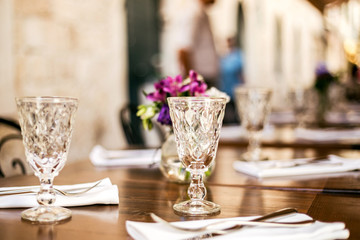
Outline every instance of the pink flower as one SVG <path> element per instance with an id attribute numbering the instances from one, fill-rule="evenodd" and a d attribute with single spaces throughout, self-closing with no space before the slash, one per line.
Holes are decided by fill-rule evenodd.
<path id="1" fill-rule="evenodd" d="M 166 97 L 166 93 L 162 90 L 158 90 L 160 91 L 156 91 L 152 93 L 146 95 L 146 98 L 154 102 L 158 101 L 161 102 L 165 102 Z"/>
<path id="2" fill-rule="evenodd" d="M 176 78 L 168 77 L 165 79 L 160 80 L 160 81 L 154 84 L 155 90 L 156 91 L 151 93 L 146 96 L 149 100 L 153 101 L 157 101 L 165 103 L 166 101 L 166 97 L 171 96 L 178 96 L 182 93 L 189 90 L 191 86 L 185 85 L 183 85 L 183 80 L 180 74 L 175 77 Z"/>
<path id="3" fill-rule="evenodd" d="M 176 96 L 183 91 L 182 86 L 183 79 L 182 79 L 181 75 L 177 75 L 175 78 L 168 77 L 164 80 L 161 80 L 165 82 L 163 90 L 171 95 L 169 96 Z"/>
<path id="4" fill-rule="evenodd" d="M 191 81 L 189 85 L 190 96 L 203 96 L 207 89 L 207 86 L 203 79 L 199 77 L 199 76 L 195 71 L 191 70 L 189 74 L 189 77 Z"/>

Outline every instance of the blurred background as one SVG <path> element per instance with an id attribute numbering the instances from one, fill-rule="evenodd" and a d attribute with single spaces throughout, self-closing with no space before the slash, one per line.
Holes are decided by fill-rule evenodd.
<path id="1" fill-rule="evenodd" d="M 152 88 L 152 83 L 168 75 L 173 76 L 180 73 L 173 71 L 170 65 L 172 39 L 177 31 L 171 24 L 174 16 L 186 14 L 186 8 L 181 8 L 185 2 L 194 0 L 89 0 L 85 1 L 63 0 L 0 0 L 0 117 L 17 119 L 14 97 L 28 95 L 52 95 L 71 96 L 79 98 L 80 103 L 69 157 L 69 161 L 87 158 L 92 148 L 98 144 L 110 149 L 127 148 L 128 143 L 120 121 L 120 110 L 129 105 L 135 106 L 145 101 L 141 91 Z M 273 111 L 284 111 L 290 107 L 288 99 L 289 93 L 297 89 L 305 89 L 313 87 L 317 78 L 316 71 L 321 66 L 341 83 L 345 90 L 351 89 L 346 96 L 346 91 L 342 93 L 350 101 L 356 104 L 360 96 L 357 92 L 360 75 L 358 68 L 360 64 L 360 0 L 217 0 L 211 6 L 206 8 L 220 65 L 221 61 L 236 47 L 241 57 L 238 84 L 270 87 L 274 90 Z M 219 76 L 219 88 L 223 79 Z"/>

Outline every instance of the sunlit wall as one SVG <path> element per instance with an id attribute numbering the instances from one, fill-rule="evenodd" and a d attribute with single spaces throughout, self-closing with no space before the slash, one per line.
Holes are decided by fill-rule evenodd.
<path id="1" fill-rule="evenodd" d="M 76 124 L 70 151 L 69 160 L 83 159 L 87 157 L 93 145 L 100 144 L 107 148 L 119 148 L 125 146 L 120 126 L 118 115 L 120 108 L 127 98 L 126 62 L 125 9 L 125 0 L 89 0 L 83 1 L 61 0 L 44 0 L 22 1 L 0 0 L 0 82 L 1 86 L 0 101 L 0 116 L 17 118 L 14 97 L 26 95 L 54 95 L 71 96 L 79 98 L 80 103 L 76 118 Z"/>
<path id="2" fill-rule="evenodd" d="M 322 43 L 323 27 L 323 20 L 320 12 L 307 1 L 303 0 L 243 0 L 245 20 L 245 70 L 246 82 L 251 85 L 258 85 L 272 87 L 275 93 L 273 98 L 274 108 L 286 108 L 286 98 L 290 89 L 297 87 L 309 87 L 313 84 L 316 65 L 319 61 L 324 61 L 324 51 Z"/>

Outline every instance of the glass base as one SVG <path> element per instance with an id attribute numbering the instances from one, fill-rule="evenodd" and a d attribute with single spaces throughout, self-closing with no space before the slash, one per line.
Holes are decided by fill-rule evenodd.
<path id="1" fill-rule="evenodd" d="M 268 157 L 264 156 L 262 153 L 254 155 L 254 154 L 250 152 L 247 152 L 243 154 L 242 153 L 241 157 L 243 161 L 253 162 L 254 161 L 261 161 L 268 160 Z"/>
<path id="2" fill-rule="evenodd" d="M 62 207 L 48 206 L 39 206 L 23 211 L 21 214 L 22 219 L 33 222 L 34 223 L 54 223 L 62 221 L 70 218 L 72 214 L 70 210 Z"/>
<path id="3" fill-rule="evenodd" d="M 174 204 L 173 208 L 176 214 L 184 216 L 203 216 L 216 215 L 220 213 L 220 205 L 214 203 L 209 201 L 203 200 L 193 201 L 189 200 L 180 203 Z"/>

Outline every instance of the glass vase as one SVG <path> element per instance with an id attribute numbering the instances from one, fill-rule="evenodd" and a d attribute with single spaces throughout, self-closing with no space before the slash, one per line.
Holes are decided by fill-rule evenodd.
<path id="1" fill-rule="evenodd" d="M 321 127 L 326 127 L 326 115 L 329 108 L 329 100 L 327 94 L 327 92 L 322 92 L 318 91 L 318 103 L 316 115 L 317 123 L 318 127 L 323 128 Z"/>
<path id="2" fill-rule="evenodd" d="M 167 180 L 171 182 L 182 183 L 189 183 L 191 178 L 190 174 L 183 165 L 180 160 L 178 155 L 176 143 L 175 138 L 172 128 L 171 127 L 167 132 L 165 140 L 161 147 L 161 158 L 160 169 L 162 173 L 167 179 Z M 215 162 L 205 173 L 204 180 L 210 177 L 215 167 Z"/>

